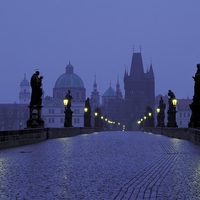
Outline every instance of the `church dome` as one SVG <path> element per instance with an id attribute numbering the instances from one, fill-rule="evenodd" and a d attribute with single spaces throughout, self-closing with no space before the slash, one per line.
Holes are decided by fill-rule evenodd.
<path id="1" fill-rule="evenodd" d="M 116 97 L 116 93 L 112 87 L 110 86 L 102 96 L 103 97 Z"/>
<path id="2" fill-rule="evenodd" d="M 20 86 L 29 86 L 29 83 L 27 79 L 26 78 L 26 74 L 24 74 L 24 79 L 21 81 Z"/>
<path id="3" fill-rule="evenodd" d="M 73 72 L 73 66 L 69 63 L 66 67 L 66 72 L 60 76 L 57 80 L 55 84 L 55 87 L 53 88 L 84 88 L 84 84 L 82 80 L 78 75 Z"/>

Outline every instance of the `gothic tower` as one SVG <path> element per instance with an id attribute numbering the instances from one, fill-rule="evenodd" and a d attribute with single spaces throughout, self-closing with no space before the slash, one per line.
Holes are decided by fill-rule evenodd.
<path id="1" fill-rule="evenodd" d="M 93 90 L 91 94 L 90 103 L 92 111 L 93 110 L 98 107 L 100 106 L 100 96 L 98 91 L 97 90 L 96 75 L 95 76 L 93 87 Z"/>
<path id="2" fill-rule="evenodd" d="M 125 98 L 125 102 L 126 124 L 126 129 L 129 130 L 137 130 L 138 127 L 137 122 L 141 117 L 142 116 L 144 116 L 146 106 L 150 106 L 154 111 L 155 88 L 154 83 L 154 76 L 152 64 L 151 65 L 149 70 L 145 73 L 143 67 L 142 57 L 141 52 L 137 53 L 133 52 L 131 66 L 130 73 L 129 75 L 127 70 L 125 70 L 124 79 Z"/>
<path id="3" fill-rule="evenodd" d="M 21 82 L 20 85 L 20 89 L 19 96 L 20 104 L 29 104 L 30 100 L 30 93 L 29 88 L 30 90 L 30 85 L 27 79 L 26 78 L 26 74 L 24 74 L 24 78 Z"/>

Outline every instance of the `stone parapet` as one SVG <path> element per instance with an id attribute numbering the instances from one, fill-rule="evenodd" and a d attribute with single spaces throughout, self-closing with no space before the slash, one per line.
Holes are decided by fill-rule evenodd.
<path id="1" fill-rule="evenodd" d="M 1 131 L 0 132 L 0 149 L 1 149 L 18 146 L 30 144 L 43 141 L 49 139 L 59 138 L 66 137 L 76 136 L 76 135 L 93 133 L 94 132 L 99 132 L 103 130 L 101 128 L 91 127 L 86 128 L 84 127 L 63 127 L 61 128 L 35 128 L 19 130 Z"/>
<path id="2" fill-rule="evenodd" d="M 29 144 L 46 140 L 46 129 L 25 129 L 23 130 L 18 130 L 4 131 L 0 131 L 0 149 L 17 146 Z"/>
<path id="3" fill-rule="evenodd" d="M 156 128 L 151 128 L 151 132 L 157 134 L 159 134 L 170 137 L 175 138 L 187 140 L 194 143 L 199 144 L 200 144 L 200 129 L 186 128 L 179 128 L 159 127 L 154 127 Z"/>
<path id="4" fill-rule="evenodd" d="M 47 139 L 52 139 L 56 138 L 69 137 L 78 135 L 83 134 L 88 134 L 90 133 L 102 131 L 100 128 L 92 127 L 84 128 L 86 127 L 63 127 L 61 128 L 47 128 Z"/>

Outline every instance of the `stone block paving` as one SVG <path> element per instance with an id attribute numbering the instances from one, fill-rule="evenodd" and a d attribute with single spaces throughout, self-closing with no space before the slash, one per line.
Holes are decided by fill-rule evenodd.
<path id="1" fill-rule="evenodd" d="M 184 140 L 175 139 L 149 133 L 135 132 L 102 132 L 98 133 L 88 134 L 73 137 L 49 140 L 40 143 L 8 149 L 0 150 L 0 200 L 44 200 L 67 200 L 73 199 L 77 200 L 81 199 L 90 200 L 112 200 L 127 199 L 134 200 L 145 199 L 152 200 L 156 199 L 161 200 L 167 199 L 172 200 L 180 199 L 181 200 L 200 200 L 200 146 L 196 145 Z"/>

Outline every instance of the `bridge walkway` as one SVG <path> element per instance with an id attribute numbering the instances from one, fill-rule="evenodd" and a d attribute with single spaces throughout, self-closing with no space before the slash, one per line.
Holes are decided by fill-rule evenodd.
<path id="1" fill-rule="evenodd" d="M 200 146 L 196 145 L 185 140 L 175 139 L 150 133 L 140 132 L 97 132 L 99 133 L 85 134 L 72 137 L 48 140 L 35 144 L 1 150 L 0 155 L 0 200 L 7 200 L 9 199 L 14 200 L 63 200 L 67 199 L 82 200 L 112 200 L 127 199 L 134 200 L 145 199 L 152 200 L 156 199 L 161 200 L 189 199 L 196 200 L 200 200 Z"/>

